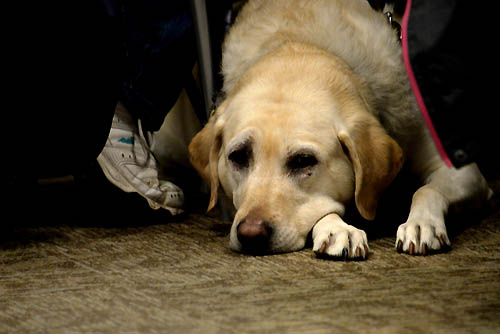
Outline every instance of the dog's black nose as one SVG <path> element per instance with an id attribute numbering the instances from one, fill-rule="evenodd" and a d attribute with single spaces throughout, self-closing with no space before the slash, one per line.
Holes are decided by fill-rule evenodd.
<path id="1" fill-rule="evenodd" d="M 248 216 L 239 223 L 237 230 L 237 237 L 242 247 L 242 251 L 253 254 L 262 254 L 266 253 L 269 249 L 269 243 L 272 231 L 271 228 L 267 222 L 257 217 L 253 216 Z"/>

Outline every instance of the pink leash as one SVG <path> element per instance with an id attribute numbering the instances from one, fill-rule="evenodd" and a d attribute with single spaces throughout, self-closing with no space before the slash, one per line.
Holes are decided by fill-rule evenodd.
<path id="1" fill-rule="evenodd" d="M 453 165 L 447 154 L 437 133 L 428 112 L 421 94 L 414 74 L 410 63 L 407 33 L 410 12 L 412 0 L 407 0 L 406 8 L 404 13 L 402 25 L 402 45 L 403 57 L 410 84 L 424 119 L 430 132 L 436 147 L 441 157 L 447 166 L 453 167 Z"/>

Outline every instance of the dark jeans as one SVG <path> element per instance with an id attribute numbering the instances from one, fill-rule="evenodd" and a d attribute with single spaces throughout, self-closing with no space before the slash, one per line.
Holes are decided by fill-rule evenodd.
<path id="1" fill-rule="evenodd" d="M 8 182 L 20 179 L 56 176 L 77 173 L 94 161 L 104 146 L 109 133 L 115 106 L 118 100 L 122 100 L 136 118 L 141 118 L 147 130 L 157 130 L 161 125 L 165 116 L 173 105 L 191 72 L 197 57 L 189 1 L 125 1 L 103 0 L 99 1 L 86 1 L 18 3 L 9 11 L 8 32 L 4 47 L 7 57 L 4 66 L 6 73 L 7 98 L 13 101 L 4 104 L 4 136 L 7 144 L 3 164 L 7 167 L 6 178 Z"/>

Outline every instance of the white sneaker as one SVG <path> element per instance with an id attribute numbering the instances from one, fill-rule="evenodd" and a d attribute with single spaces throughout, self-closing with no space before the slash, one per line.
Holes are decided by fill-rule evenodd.
<path id="1" fill-rule="evenodd" d="M 136 192 L 145 198 L 153 209 L 165 208 L 173 215 L 183 213 L 184 196 L 183 191 L 176 185 L 168 181 L 158 179 L 158 166 L 140 127 L 140 121 L 137 127 L 131 116 L 122 104 L 118 102 L 114 115 L 110 132 L 105 146 L 97 160 L 108 180 L 125 192 Z"/>

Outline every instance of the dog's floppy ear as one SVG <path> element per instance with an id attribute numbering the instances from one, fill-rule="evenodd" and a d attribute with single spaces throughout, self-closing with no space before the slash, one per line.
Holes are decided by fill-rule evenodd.
<path id="1" fill-rule="evenodd" d="M 359 212 L 365 219 L 373 220 L 375 217 L 378 200 L 383 190 L 390 184 L 401 168 L 403 163 L 403 153 L 401 148 L 386 132 L 379 122 L 371 115 L 364 111 L 357 113 L 356 117 L 352 117 L 346 123 L 347 127 L 339 132 L 338 137 L 346 149 L 349 157 L 353 165 L 355 177 L 355 202 Z"/>
<path id="2" fill-rule="evenodd" d="M 207 211 L 209 211 L 214 207 L 217 202 L 218 194 L 220 183 L 218 173 L 218 166 L 219 152 L 222 145 L 222 137 L 223 121 L 216 116 L 221 108 L 225 108 L 225 104 L 223 102 L 213 116 L 210 117 L 209 121 L 199 133 L 194 137 L 189 146 L 189 154 L 191 163 L 203 179 L 210 187 L 211 192 L 209 205 Z"/>

